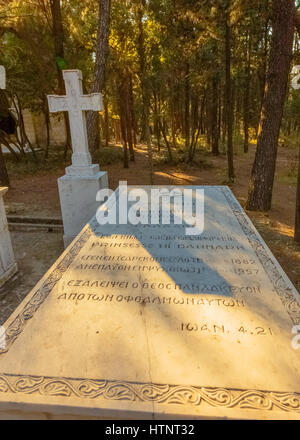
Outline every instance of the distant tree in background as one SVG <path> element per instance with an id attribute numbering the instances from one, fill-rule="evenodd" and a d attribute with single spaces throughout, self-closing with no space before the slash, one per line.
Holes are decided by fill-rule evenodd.
<path id="1" fill-rule="evenodd" d="M 98 0 L 99 7 L 97 32 L 96 51 L 94 73 L 91 88 L 91 93 L 101 92 L 103 90 L 105 79 L 105 74 L 108 51 L 108 43 L 110 27 L 111 0 Z M 87 122 L 89 146 L 92 151 L 96 150 L 100 146 L 99 137 L 99 114 L 96 112 L 88 112 Z"/>
<path id="2" fill-rule="evenodd" d="M 64 33 L 61 9 L 61 4 L 60 0 L 50 0 L 50 4 L 52 20 L 52 32 L 54 43 L 54 54 L 55 62 L 57 70 L 58 78 L 58 86 L 57 93 L 60 95 L 66 95 L 65 86 L 62 73 L 62 70 L 67 68 L 67 64 L 65 60 L 64 41 Z M 66 134 L 67 132 L 65 150 L 64 155 L 66 158 L 67 150 L 71 148 L 71 136 L 69 122 L 68 112 L 63 112 L 63 116 L 65 124 Z M 47 129 L 49 128 L 50 120 L 48 105 L 45 98 L 45 114 Z M 47 139 L 47 147 L 45 156 L 48 157 L 49 139 L 49 133 Z"/>

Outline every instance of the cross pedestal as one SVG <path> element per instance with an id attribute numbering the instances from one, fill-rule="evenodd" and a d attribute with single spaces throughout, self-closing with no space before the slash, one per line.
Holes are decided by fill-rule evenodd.
<path id="1" fill-rule="evenodd" d="M 64 70 L 63 77 L 65 82 L 66 96 L 48 95 L 49 112 L 53 113 L 67 111 L 69 116 L 72 146 L 73 151 L 72 158 L 72 165 L 66 168 L 66 175 L 58 179 L 58 184 L 64 228 L 64 242 L 66 247 L 76 237 L 81 230 L 95 214 L 99 206 L 96 200 L 96 194 L 100 189 L 108 187 L 108 180 L 107 173 L 99 170 L 99 165 L 92 164 L 91 156 L 89 152 L 86 123 L 86 111 L 90 110 L 99 111 L 103 109 L 102 100 L 102 95 L 98 93 L 87 95 L 83 95 L 82 86 L 82 74 L 80 70 Z"/>
<path id="2" fill-rule="evenodd" d="M 10 278 L 17 272 L 17 267 L 11 242 L 10 235 L 8 228 L 7 219 L 3 199 L 4 194 L 7 192 L 8 188 L 4 187 L 0 187 L 0 287 Z"/>
<path id="3" fill-rule="evenodd" d="M 0 187 L 0 287 L 10 278 L 16 273 L 18 269 L 17 264 L 15 260 L 14 254 L 11 242 L 10 234 L 8 228 L 6 213 L 3 198 L 8 189 L 7 187 Z M 4 66 L 0 66 L 0 89 L 6 90 L 6 71 Z"/>

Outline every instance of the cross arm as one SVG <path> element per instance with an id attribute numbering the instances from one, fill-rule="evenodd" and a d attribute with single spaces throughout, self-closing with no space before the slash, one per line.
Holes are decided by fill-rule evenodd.
<path id="1" fill-rule="evenodd" d="M 86 95 L 82 95 L 80 98 L 80 107 L 83 111 L 87 111 L 91 110 L 95 111 L 99 111 L 103 110 L 102 94 L 98 93 L 94 93 L 92 94 Z"/>
<path id="2" fill-rule="evenodd" d="M 53 95 L 47 95 L 49 108 L 50 113 L 54 113 L 64 111 L 68 111 L 68 102 L 66 97 L 64 96 Z"/>

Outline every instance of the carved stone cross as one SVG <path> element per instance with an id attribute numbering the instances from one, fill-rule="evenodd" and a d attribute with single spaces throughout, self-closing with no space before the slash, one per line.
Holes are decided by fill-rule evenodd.
<path id="1" fill-rule="evenodd" d="M 88 143 L 85 112 L 89 110 L 98 111 L 103 110 L 102 97 L 101 93 L 96 93 L 88 95 L 83 95 L 82 86 L 82 72 L 79 70 L 63 70 L 63 77 L 65 82 L 66 96 L 48 95 L 49 112 L 53 113 L 67 111 L 69 114 L 70 127 L 73 153 L 72 158 L 72 163 L 73 167 L 84 167 L 91 166 L 92 162 L 88 147 Z"/>

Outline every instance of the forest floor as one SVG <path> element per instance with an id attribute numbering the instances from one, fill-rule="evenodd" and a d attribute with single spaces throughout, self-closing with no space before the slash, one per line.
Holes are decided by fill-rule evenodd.
<path id="1" fill-rule="evenodd" d="M 273 196 L 272 210 L 267 213 L 247 212 L 249 216 L 273 253 L 299 292 L 300 290 L 300 247 L 293 242 L 293 232 L 295 212 L 297 163 L 297 148 L 293 146 L 287 147 L 282 144 L 279 148 L 276 175 Z M 61 216 L 57 183 L 57 178 L 63 175 L 65 166 L 69 165 L 69 159 L 62 161 L 60 152 L 59 160 L 49 161 L 48 166 L 45 161 L 36 169 L 25 169 L 23 165 L 16 165 L 8 160 L 8 167 L 11 178 L 11 187 L 5 198 L 7 213 L 11 215 L 52 218 Z M 193 164 L 188 164 L 176 157 L 177 163 L 172 165 L 166 161 L 163 153 L 157 154 L 154 147 L 154 164 L 153 185 L 226 185 L 227 162 L 226 155 L 222 154 L 217 157 L 213 157 L 206 151 L 201 151 Z M 103 156 L 101 169 L 108 172 L 110 189 L 116 189 L 120 180 L 126 180 L 129 185 L 145 185 L 150 184 L 150 175 L 146 148 L 140 144 L 136 150 L 136 162 L 130 162 L 130 169 L 123 169 L 121 146 L 113 146 L 113 164 Z M 252 144 L 248 155 L 241 152 L 235 155 L 235 163 L 236 175 L 235 183 L 230 185 L 233 192 L 243 207 L 246 200 L 250 175 L 256 147 Z M 62 251 L 61 236 L 53 235 L 57 250 L 51 249 L 51 256 L 47 255 L 48 244 L 39 250 L 38 240 L 41 234 L 36 236 L 37 242 L 35 248 L 30 251 L 32 264 L 36 261 L 35 250 L 40 261 L 45 252 L 44 263 L 40 265 L 41 271 L 34 276 L 37 281 Z M 14 247 L 27 243 L 30 248 L 32 236 L 28 233 L 17 234 L 13 234 Z M 31 269 L 23 267 L 26 272 Z M 49 234 L 46 240 L 51 241 Z M 101 160 L 101 150 L 99 154 Z"/>

